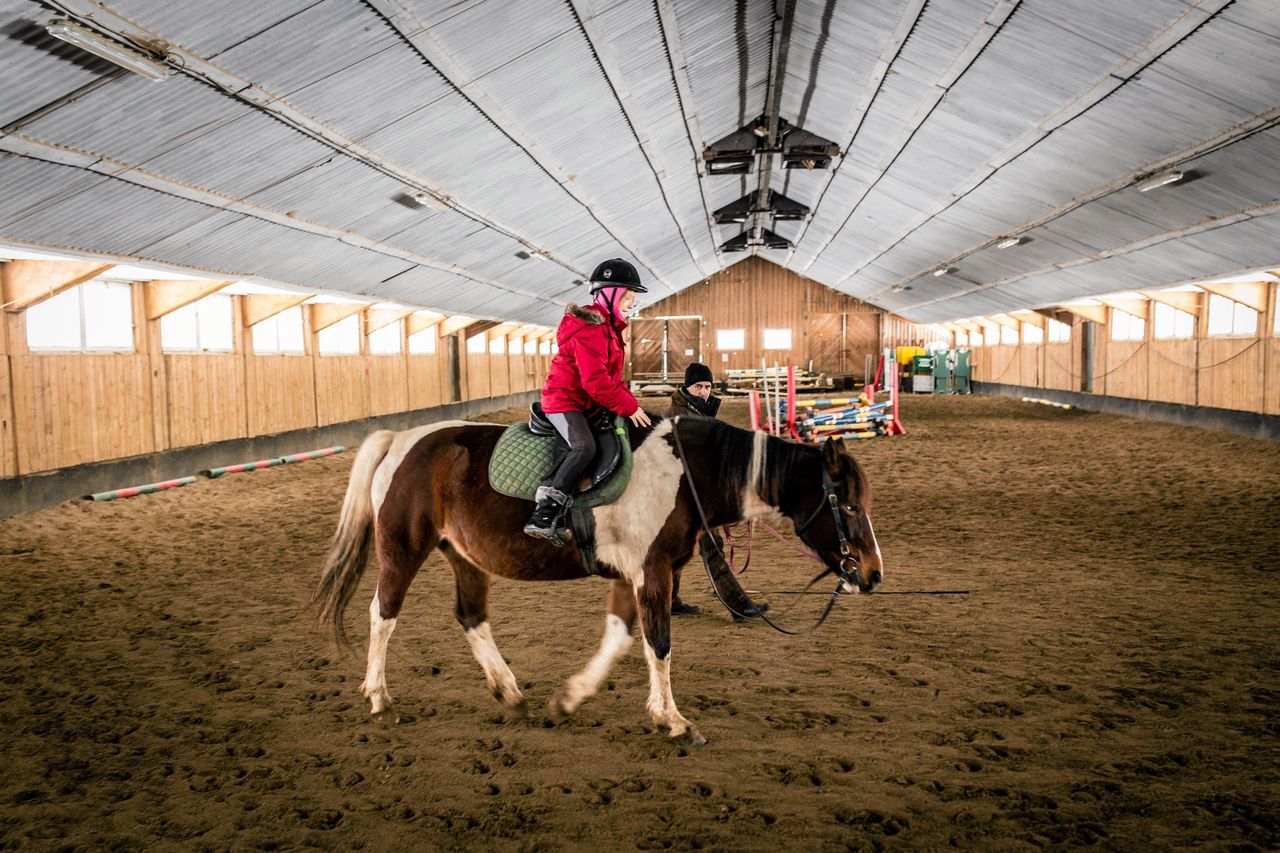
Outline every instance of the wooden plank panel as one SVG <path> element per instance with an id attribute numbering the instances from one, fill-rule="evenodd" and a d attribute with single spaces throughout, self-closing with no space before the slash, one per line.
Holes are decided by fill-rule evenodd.
<path id="1" fill-rule="evenodd" d="M 703 358 L 701 340 L 702 318 L 682 318 L 667 321 L 667 364 L 669 377 L 675 381 L 682 381 L 685 370 L 687 366 Z M 793 330 L 793 336 L 798 334 L 799 330 Z"/>
<path id="2" fill-rule="evenodd" d="M 1254 338 L 1209 338 L 1200 341 L 1200 405 L 1239 410 L 1262 411 L 1264 397 L 1262 377 L 1264 362 L 1264 341 Z"/>
<path id="3" fill-rule="evenodd" d="M 1274 337 L 1265 340 L 1263 385 L 1265 389 L 1264 400 L 1264 413 L 1275 415 L 1280 414 L 1280 338 Z"/>
<path id="4" fill-rule="evenodd" d="M 206 354 L 192 355 L 168 354 L 164 356 L 167 396 L 169 403 L 169 434 L 171 447 L 193 446 L 245 436 L 245 397 L 239 369 L 241 357 L 235 354 L 221 355 Z"/>
<path id="5" fill-rule="evenodd" d="M 442 391 L 440 362 L 444 360 L 439 354 L 430 355 L 408 355 L 406 368 L 407 372 L 408 408 L 414 410 L 442 405 L 445 401 Z"/>
<path id="6" fill-rule="evenodd" d="M 318 356 L 314 358 L 317 422 L 320 426 L 364 418 L 369 410 L 369 399 L 367 379 L 365 372 L 364 356 L 348 355 L 344 356 Z"/>
<path id="7" fill-rule="evenodd" d="M 15 449 L 15 443 L 13 402 L 11 390 L 11 358 L 6 354 L 0 354 L 0 477 L 12 477 L 18 473 Z"/>
<path id="8" fill-rule="evenodd" d="M 489 358 L 490 374 L 490 395 L 495 397 L 509 395 L 511 386 L 510 377 L 510 357 L 506 354 L 491 354 Z"/>
<path id="9" fill-rule="evenodd" d="M 1196 360 L 1198 344 L 1194 339 L 1180 340 L 1153 340 L 1150 345 L 1151 355 L 1148 361 L 1149 366 L 1147 399 L 1190 405 L 1196 404 L 1197 390 Z"/>
<path id="10" fill-rule="evenodd" d="M 246 370 L 246 390 L 248 431 L 251 436 L 271 434 L 316 426 L 316 403 L 315 372 L 311 357 L 295 355 L 252 355 L 247 357 Z"/>
<path id="11" fill-rule="evenodd" d="M 827 313 L 810 313 L 808 320 L 808 360 L 812 362 L 814 370 L 830 373 L 841 374 L 848 372 L 852 359 L 845 345 L 845 313 Z"/>
<path id="12" fill-rule="evenodd" d="M 1077 379 L 1079 372 L 1074 356 L 1074 346 L 1069 341 L 1042 345 L 1036 348 L 1042 350 L 1043 378 L 1045 388 L 1064 390 L 1078 390 L 1079 384 Z"/>
<path id="13" fill-rule="evenodd" d="M 757 368 L 762 356 L 770 366 L 776 361 L 782 364 L 807 364 L 809 359 L 808 316 L 812 313 L 881 313 L 872 306 L 823 286 L 767 261 L 753 257 L 738 263 L 674 295 L 645 308 L 640 315 L 646 319 L 667 316 L 701 316 L 703 320 L 701 343 L 702 357 L 718 375 L 727 369 Z M 790 328 L 792 335 L 792 350 L 763 350 L 764 328 Z M 743 329 L 745 341 L 741 351 L 722 351 L 717 348 L 716 332 L 723 329 Z M 643 373 L 640 363 L 633 362 L 633 370 Z"/>
<path id="14" fill-rule="evenodd" d="M 29 473 L 90 462 L 138 455 L 155 451 L 148 386 L 148 361 L 144 354 L 116 354 L 104 355 L 70 354 L 16 357 L 13 362 L 15 415 L 18 473 Z"/>
<path id="15" fill-rule="evenodd" d="M 1104 360 L 1105 370 L 1099 372 L 1105 373 L 1105 393 L 1111 396 L 1139 399 L 1146 399 L 1147 391 L 1147 358 L 1146 341 L 1108 341 Z"/>
<path id="16" fill-rule="evenodd" d="M 631 321 L 628 328 L 629 342 L 630 347 L 628 355 L 632 374 L 643 373 L 659 373 L 662 369 L 663 338 L 665 325 L 663 320 L 637 318 Z"/>
<path id="17" fill-rule="evenodd" d="M 401 355 L 372 355 L 364 357 L 364 380 L 368 386 L 369 406 L 367 414 L 374 416 L 406 411 L 410 408 L 408 399 L 407 370 L 406 357 Z"/>
<path id="18" fill-rule="evenodd" d="M 466 353 L 465 358 L 467 369 L 467 385 L 464 399 L 473 400 L 487 398 L 491 396 L 490 390 L 488 354 L 482 354 Z"/>

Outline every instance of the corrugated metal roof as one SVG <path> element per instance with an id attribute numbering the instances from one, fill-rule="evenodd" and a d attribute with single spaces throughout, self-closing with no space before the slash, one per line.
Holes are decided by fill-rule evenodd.
<path id="1" fill-rule="evenodd" d="M 699 175 L 701 148 L 762 114 L 772 53 L 773 4 L 627 0 L 365 4 L 336 0 L 231 1 L 203 6 L 157 0 L 105 0 L 96 19 L 177 44 L 215 65 L 227 90 L 253 84 L 243 98 L 183 74 L 156 84 L 126 73 L 62 103 L 61 99 L 115 69 L 42 33 L 48 9 L 28 0 L 0 0 L 2 124 L 49 107 L 1 145 L 0 237 L 339 290 L 470 313 L 552 323 L 578 272 L 609 256 L 627 257 L 677 290 L 741 256 L 715 252 L 739 227 L 709 227 L 707 213 L 757 189 L 757 177 Z M 850 147 L 833 172 L 777 172 L 770 186 L 814 210 L 808 221 L 774 226 L 798 248 L 761 254 L 808 276 L 921 319 L 943 319 L 1108 290 L 1276 262 L 1280 218 L 1271 215 L 1198 231 L 1191 225 L 1280 198 L 1280 131 L 1264 126 L 1280 90 L 1280 20 L 1274 0 L 1118 3 L 1106 0 L 951 0 L 945 3 L 796 0 L 781 90 L 781 117 Z M 1195 178 L 1146 195 L 1120 186 L 1125 180 L 1174 163 Z M 416 206 L 406 198 L 422 186 L 457 200 L 457 210 Z M 91 171 L 96 156 L 139 169 L 112 181 Z M 1006 252 L 988 246 L 1007 233 L 1025 233 L 1031 241 Z M 219 213 L 223 199 L 246 199 L 257 207 Z M 924 278 L 940 263 L 958 268 L 954 276 Z M 551 253 L 551 262 L 517 257 L 535 248 Z"/>

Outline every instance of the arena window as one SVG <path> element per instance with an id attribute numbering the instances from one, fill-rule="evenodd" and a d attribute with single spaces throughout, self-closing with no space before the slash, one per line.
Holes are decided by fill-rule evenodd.
<path id="1" fill-rule="evenodd" d="M 1053 319 L 1049 319 L 1048 324 L 1048 339 L 1050 343 L 1057 343 L 1068 342 L 1070 339 L 1071 326 L 1067 324 Z"/>
<path id="2" fill-rule="evenodd" d="M 1000 328 L 1000 344 L 1013 344 L 1015 345 L 1019 343 L 1019 336 L 1017 330 L 1011 327 L 1002 325 Z"/>
<path id="3" fill-rule="evenodd" d="M 790 328 L 780 329 L 771 329 L 767 328 L 763 330 L 763 349 L 770 350 L 789 350 L 792 346 L 792 331 Z"/>
<path id="4" fill-rule="evenodd" d="M 1182 311 L 1163 303 L 1155 303 L 1154 307 L 1153 328 L 1153 336 L 1157 339 L 1187 339 L 1193 337 L 1195 324 L 1195 318 L 1192 314 Z"/>
<path id="5" fill-rule="evenodd" d="M 1029 344 L 1041 344 L 1044 340 L 1044 330 L 1039 327 L 1029 323 L 1023 322 L 1021 329 L 1023 342 Z"/>
<path id="6" fill-rule="evenodd" d="M 506 336 L 498 335 L 489 340 L 488 345 L 488 352 L 492 355 L 503 355 L 506 351 Z"/>
<path id="7" fill-rule="evenodd" d="M 1241 336 L 1250 337 L 1257 334 L 1258 312 L 1248 306 L 1217 294 L 1210 294 L 1208 310 L 1208 335 L 1217 337 L 1224 336 Z"/>
<path id="8" fill-rule="evenodd" d="M 304 344 L 302 307 L 294 306 L 252 326 L 253 346 L 255 354 L 304 354 Z"/>
<path id="9" fill-rule="evenodd" d="M 551 355 L 551 341 L 542 341 L 539 345 L 538 351 L 540 355 Z"/>
<path id="10" fill-rule="evenodd" d="M 1141 318 L 1116 308 L 1110 308 L 1110 318 L 1111 340 L 1116 341 L 1142 340 L 1145 336 L 1145 321 Z"/>
<path id="11" fill-rule="evenodd" d="M 482 354 L 486 352 L 487 336 L 483 332 L 467 338 L 466 345 L 466 351 L 470 354 Z"/>
<path id="12" fill-rule="evenodd" d="M 957 348 L 967 347 L 969 344 L 969 334 L 965 331 L 955 331 L 955 344 Z"/>
<path id="13" fill-rule="evenodd" d="M 369 353 L 383 355 L 399 355 L 402 351 L 402 342 L 403 320 L 397 320 L 372 332 L 368 336 Z"/>
<path id="14" fill-rule="evenodd" d="M 535 355 L 537 352 L 537 342 L 532 339 L 525 339 L 523 350 L 525 355 Z"/>
<path id="15" fill-rule="evenodd" d="M 318 347 L 320 355 L 355 355 L 360 353 L 360 319 L 358 315 L 353 315 L 321 330 L 318 335 Z"/>
<path id="16" fill-rule="evenodd" d="M 974 331 L 969 334 L 969 345 L 972 347 L 980 347 L 985 345 L 984 333 L 978 331 Z"/>
<path id="17" fill-rule="evenodd" d="M 233 308 L 232 297 L 224 294 L 213 294 L 164 315 L 160 320 L 162 350 L 172 352 L 234 352 Z"/>
<path id="18" fill-rule="evenodd" d="M 742 351 L 745 347 L 745 329 L 721 329 L 716 331 L 716 349 L 722 351 Z"/>
<path id="19" fill-rule="evenodd" d="M 522 349 L 521 342 L 518 338 L 513 337 L 508 339 L 507 351 L 509 355 L 519 355 Z"/>
<path id="20" fill-rule="evenodd" d="M 408 341 L 409 353 L 419 355 L 432 355 L 436 353 L 437 343 L 437 327 L 433 326 L 409 336 Z"/>
<path id="21" fill-rule="evenodd" d="M 93 351 L 130 352 L 134 350 L 132 298 L 131 286 L 126 283 L 92 281 L 72 288 L 28 308 L 25 313 L 28 346 L 31 351 L 89 352 Z"/>

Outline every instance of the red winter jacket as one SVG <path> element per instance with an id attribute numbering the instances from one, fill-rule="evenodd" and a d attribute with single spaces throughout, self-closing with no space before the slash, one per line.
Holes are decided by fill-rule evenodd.
<path id="1" fill-rule="evenodd" d="M 622 380 L 625 347 L 619 330 L 615 330 L 607 320 L 604 311 L 592 305 L 585 306 L 569 305 L 557 331 L 558 352 L 552 360 L 542 394 L 542 409 L 548 413 L 576 411 L 591 413 L 601 406 L 627 418 L 636 412 L 639 405 Z"/>

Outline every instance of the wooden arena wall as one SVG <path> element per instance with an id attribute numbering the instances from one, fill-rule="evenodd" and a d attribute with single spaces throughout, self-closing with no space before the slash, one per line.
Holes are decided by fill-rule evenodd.
<path id="1" fill-rule="evenodd" d="M 768 365 L 806 365 L 814 359 L 816 369 L 862 375 L 865 354 L 876 352 L 886 344 L 885 333 L 910 337 L 915 327 L 908 322 L 758 257 L 749 257 L 680 292 L 645 307 L 638 315 L 641 319 L 696 316 L 701 318 L 700 358 L 719 376 L 726 369 L 758 368 L 763 357 Z M 791 329 L 791 349 L 763 349 L 764 329 Z M 744 348 L 724 351 L 717 347 L 717 330 L 744 329 Z M 634 368 L 635 345 L 634 335 L 628 354 Z"/>
<path id="2" fill-rule="evenodd" d="M 545 377 L 550 355 L 466 353 L 465 330 L 453 333 L 458 356 L 457 396 L 446 339 L 438 339 L 435 355 L 408 354 L 406 335 L 398 355 L 320 355 L 305 311 L 305 355 L 254 355 L 248 330 L 239 319 L 233 353 L 167 353 L 160 350 L 158 321 L 147 321 L 141 286 L 134 287 L 135 353 L 32 353 L 27 350 L 24 312 L 4 312 L 0 330 L 0 479 L 233 439 L 262 436 L 446 404 L 537 390 Z M 236 296 L 236 316 L 242 319 L 242 297 Z"/>
<path id="3" fill-rule="evenodd" d="M 1280 415 L 1280 339 L 1275 335 L 1276 287 L 1272 286 L 1268 309 L 1259 313 L 1257 334 L 1251 336 L 1209 337 L 1204 312 L 1199 316 L 1194 338 L 1173 340 L 1154 339 L 1152 322 L 1146 324 L 1144 340 L 1113 341 L 1108 324 L 1074 318 L 1069 342 L 1055 343 L 980 346 L 972 348 L 973 379 L 980 382 L 1078 392 L 1086 390 L 1083 343 L 1086 325 L 1091 326 L 1094 344 L 1088 391 L 1097 395 Z"/>

